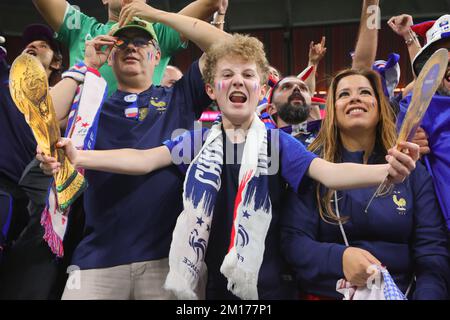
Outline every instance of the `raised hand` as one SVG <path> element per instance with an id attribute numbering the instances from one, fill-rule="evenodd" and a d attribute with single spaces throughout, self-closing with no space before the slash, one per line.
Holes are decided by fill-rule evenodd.
<path id="1" fill-rule="evenodd" d="M 121 27 L 129 23 L 133 18 L 133 17 L 137 17 L 150 22 L 156 22 L 155 18 L 161 11 L 154 8 L 148 5 L 144 2 L 135 0 L 123 0 L 123 6 L 119 18 L 119 26 Z"/>
<path id="2" fill-rule="evenodd" d="M 309 63 L 317 66 L 324 56 L 325 56 L 327 48 L 325 46 L 326 38 L 327 37 L 323 36 L 320 43 L 314 44 L 313 40 L 312 42 L 311 40 L 309 51 Z"/>
<path id="3" fill-rule="evenodd" d="M 85 64 L 89 67 L 96 68 L 94 69 L 99 69 L 107 60 L 115 43 L 116 43 L 116 38 L 108 35 L 100 35 L 91 40 L 86 40 L 85 60 Z M 104 46 L 107 49 L 103 50 Z"/>
<path id="4" fill-rule="evenodd" d="M 391 28 L 394 32 L 400 36 L 405 37 L 409 35 L 411 28 L 413 24 L 413 20 L 412 16 L 406 14 L 402 14 L 402 15 L 391 17 L 387 23 Z"/>

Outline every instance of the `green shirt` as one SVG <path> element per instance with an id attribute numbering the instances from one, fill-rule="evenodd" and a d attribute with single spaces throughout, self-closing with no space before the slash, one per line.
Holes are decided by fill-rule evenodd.
<path id="1" fill-rule="evenodd" d="M 115 23 L 110 21 L 105 24 L 100 23 L 94 18 L 88 16 L 81 12 L 75 7 L 69 4 L 67 7 L 63 23 L 58 33 L 58 40 L 68 47 L 70 54 L 70 66 L 84 60 L 85 48 L 85 41 L 94 38 L 99 35 L 107 34 Z M 182 42 L 178 32 L 168 26 L 155 22 L 154 27 L 158 40 L 161 51 L 161 57 L 159 65 L 156 66 L 153 77 L 153 83 L 158 86 L 163 78 L 164 71 L 172 55 L 177 51 L 186 47 L 186 43 Z M 99 70 L 102 75 L 108 84 L 108 96 L 117 90 L 117 82 L 111 67 L 105 64 Z"/>

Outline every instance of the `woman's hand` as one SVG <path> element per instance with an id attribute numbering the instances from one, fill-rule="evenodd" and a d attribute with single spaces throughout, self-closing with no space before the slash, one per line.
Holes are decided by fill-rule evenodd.
<path id="1" fill-rule="evenodd" d="M 375 270 L 369 267 L 374 264 L 381 265 L 381 262 L 376 258 L 369 252 L 365 250 L 359 248 L 353 247 L 348 247 L 343 254 L 343 268 L 345 279 L 350 282 L 354 285 L 359 286 L 367 286 L 367 281 L 374 271 Z"/>
<path id="2" fill-rule="evenodd" d="M 408 142 L 400 142 L 397 147 L 392 148 L 388 150 L 388 155 L 386 155 L 386 161 L 389 163 L 388 170 L 389 175 L 388 178 L 394 184 L 398 183 L 402 183 L 411 172 L 415 169 L 416 163 L 420 156 L 420 150 L 418 145 L 414 143 Z"/>

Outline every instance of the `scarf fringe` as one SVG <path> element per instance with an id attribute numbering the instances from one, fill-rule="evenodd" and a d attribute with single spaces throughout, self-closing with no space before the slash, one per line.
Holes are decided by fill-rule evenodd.
<path id="1" fill-rule="evenodd" d="M 164 284 L 164 289 L 170 291 L 180 300 L 194 300 L 205 299 L 204 292 L 205 287 L 202 287 L 206 285 L 206 264 L 202 263 L 201 273 L 200 277 L 205 279 L 204 281 L 200 280 L 196 282 L 196 287 L 197 288 L 193 289 L 193 283 L 190 283 L 189 278 L 177 272 L 176 268 L 171 268 Z"/>
<path id="2" fill-rule="evenodd" d="M 55 254 L 58 258 L 62 258 L 64 255 L 63 241 L 56 233 L 53 227 L 51 219 L 51 215 L 47 206 L 42 213 L 40 222 L 44 229 L 44 234 L 43 239 L 45 240 L 54 255 Z"/>
<path id="3" fill-rule="evenodd" d="M 190 287 L 192 287 L 188 282 L 186 278 L 171 268 L 167 276 L 164 286 L 165 289 L 173 292 L 177 299 L 182 300 L 198 300 L 199 298 L 195 291 Z"/>
<path id="4" fill-rule="evenodd" d="M 223 275 L 228 279 L 227 289 L 235 295 L 240 298 L 244 300 L 258 300 L 258 292 L 257 287 L 258 277 L 258 273 L 253 272 L 248 272 L 242 269 L 237 267 L 238 261 L 238 257 L 236 247 L 233 247 L 228 253 L 225 257 L 220 270 Z"/>

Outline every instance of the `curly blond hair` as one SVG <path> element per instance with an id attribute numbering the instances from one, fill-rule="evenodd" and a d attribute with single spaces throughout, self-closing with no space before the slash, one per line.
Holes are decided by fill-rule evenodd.
<path id="1" fill-rule="evenodd" d="M 264 49 L 263 43 L 256 38 L 246 35 L 238 34 L 234 34 L 229 38 L 213 45 L 206 51 L 205 64 L 203 70 L 203 76 L 205 83 L 213 85 L 218 61 L 225 57 L 241 58 L 246 61 L 255 62 L 261 79 L 261 84 L 265 84 L 267 82 L 269 71 L 269 66 Z"/>

